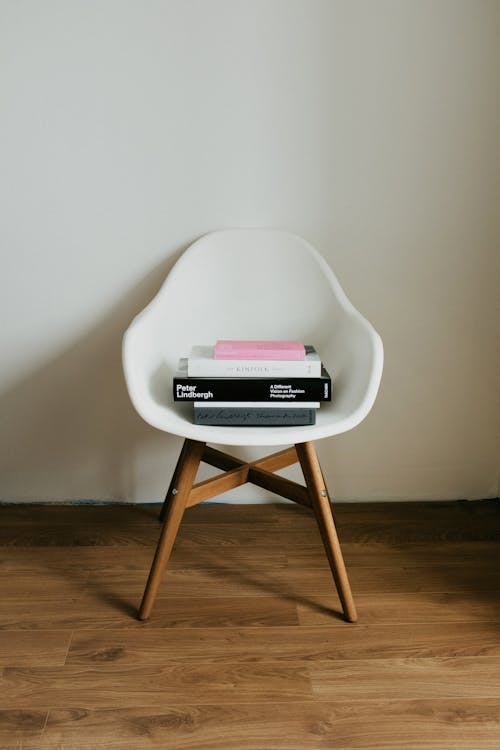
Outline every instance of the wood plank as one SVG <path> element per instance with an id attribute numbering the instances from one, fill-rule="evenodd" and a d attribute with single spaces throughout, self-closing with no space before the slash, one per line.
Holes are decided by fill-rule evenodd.
<path id="1" fill-rule="evenodd" d="M 105 524 L 81 525 L 76 523 L 76 514 L 73 523 L 53 525 L 49 522 L 42 523 L 35 525 L 0 526 L 0 546 L 7 547 L 13 546 L 42 548 L 49 547 L 60 547 L 73 548 L 81 546 L 131 546 L 144 545 L 150 548 L 155 546 L 158 536 L 157 518 L 146 524 L 138 524 L 134 526 L 107 525 Z"/>
<path id="2" fill-rule="evenodd" d="M 245 566 L 235 567 L 230 563 L 216 567 L 167 569 L 157 596 L 207 596 L 294 596 L 306 598 L 314 594 L 329 594 L 334 588 L 327 562 L 320 568 L 310 569 L 294 565 L 266 567 L 250 562 Z M 474 566 L 467 565 L 453 565 L 424 568 L 372 567 L 354 567 L 350 573 L 351 583 L 356 594 L 391 593 L 414 593 L 423 592 L 442 593 L 490 591 L 500 591 L 500 569 L 487 563 Z M 136 596 L 142 592 L 147 574 L 147 569 L 130 571 L 125 578 L 121 571 L 102 571 L 89 573 L 85 591 L 89 593 L 103 591 L 121 596 Z"/>
<path id="3" fill-rule="evenodd" d="M 464 509 L 460 504 L 423 503 L 419 504 L 375 504 L 373 509 L 365 510 L 362 504 L 335 504 L 336 520 L 342 542 L 402 544 L 410 543 L 496 541 L 500 540 L 500 516 L 497 503 L 487 501 L 483 511 L 483 503 L 468 503 Z M 0 545 L 13 546 L 65 546 L 154 545 L 157 537 L 157 518 L 160 506 L 141 506 L 134 507 L 58 506 L 27 507 L 20 510 L 15 506 L 0 506 Z M 297 539 L 302 534 L 314 534 L 314 525 L 308 511 L 294 505 L 264 506 L 270 510 L 263 511 L 263 506 L 232 506 L 216 504 L 202 504 L 186 513 L 181 531 L 185 528 L 198 527 L 194 534 L 207 533 L 206 522 L 220 526 L 217 535 L 222 536 L 222 527 L 226 526 L 238 533 L 240 526 L 248 531 L 248 524 L 267 526 L 270 534 L 274 524 L 288 528 Z M 258 529 L 254 528 L 254 538 L 258 539 Z M 472 509 L 467 506 L 481 506 Z M 35 517 L 30 518 L 30 510 Z"/>
<path id="4" fill-rule="evenodd" d="M 112 524 L 119 520 L 120 525 L 135 525 L 139 523 L 149 523 L 158 517 L 162 502 L 157 503 L 98 503 L 63 503 L 59 502 L 51 503 L 0 503 L 0 521 L 2 526 L 6 525 L 12 527 L 17 525 L 33 527 L 40 523 L 63 524 L 73 524 L 77 514 L 81 525 L 102 524 Z"/>
<path id="5" fill-rule="evenodd" d="M 110 670 L 108 663 L 93 665 L 92 669 L 68 666 L 60 668 L 36 667 L 5 667 L 0 682 L 4 708 L 17 708 L 44 709 L 54 706 L 69 708 L 115 708 L 127 706 L 163 708 L 167 704 L 184 703 L 190 700 L 199 704 L 215 702 L 247 703 L 273 701 L 281 703 L 312 698 L 309 676 L 305 665 L 292 663 L 242 663 L 225 661 L 222 665 L 186 662 L 157 666 L 125 667 Z"/>
<path id="6" fill-rule="evenodd" d="M 75 547 L 69 556 L 67 547 L 0 547 L 0 574 L 9 571 L 22 572 L 60 574 L 76 570 L 85 573 L 91 571 L 120 573 L 126 577 L 127 571 L 148 570 L 152 560 L 153 550 L 146 545 L 126 546 L 111 546 Z M 213 545 L 204 546 L 200 544 L 184 542 L 179 537 L 169 562 L 169 568 L 190 569 L 213 567 L 218 555 L 222 552 L 225 562 L 248 564 L 258 561 L 262 566 L 287 565 L 287 557 L 285 553 L 261 544 L 254 547 L 234 544 L 225 544 L 220 552 L 213 549 Z M 324 563 L 324 556 L 321 552 L 316 555 L 316 565 Z M 311 561 L 315 560 L 311 552 Z"/>
<path id="7" fill-rule="evenodd" d="M 158 535 L 157 518 L 149 523 L 123 526 L 118 525 L 55 525 L 44 523 L 25 528 L 21 525 L 13 527 L 0 527 L 0 546 L 41 547 L 116 546 L 132 546 L 143 545 L 154 548 Z M 500 542 L 500 530 L 495 523 L 477 522 L 472 525 L 460 524 L 439 526 L 433 520 L 427 521 L 421 520 L 413 525 L 384 524 L 375 521 L 369 524 L 349 523 L 340 518 L 335 504 L 335 516 L 342 547 L 346 543 L 366 544 L 381 543 L 392 545 L 415 544 L 440 544 L 470 542 Z M 286 521 L 273 523 L 270 517 L 267 523 L 236 524 L 229 521 L 212 525 L 189 517 L 199 509 L 205 507 L 203 503 L 193 508 L 188 509 L 184 517 L 178 539 L 179 544 L 184 540 L 201 544 L 227 542 L 238 538 L 241 543 L 262 543 L 276 544 L 277 528 L 290 535 L 290 539 L 279 543 L 290 546 L 294 540 L 317 538 L 317 531 L 309 518 L 300 525 L 289 526 Z M 210 509 L 215 508 L 218 504 L 211 504 Z"/>
<path id="8" fill-rule="evenodd" d="M 191 524 L 184 523 L 178 538 L 176 548 L 182 550 L 211 546 L 213 548 L 219 547 L 228 548 L 254 547 L 258 549 L 275 549 L 285 554 L 290 553 L 302 544 L 311 544 L 322 550 L 321 540 L 315 524 L 292 529 L 280 524 L 219 524 L 215 523 Z M 185 519 L 191 514 L 191 508 L 186 512 Z"/>
<path id="9" fill-rule="evenodd" d="M 0 572 L 1 607 L 6 607 L 8 602 L 29 598 L 32 602 L 66 595 L 71 596 L 76 592 L 83 591 L 89 578 L 89 572 L 72 569 L 71 574 L 62 567 L 57 573 L 40 571 L 19 571 L 14 575 L 10 572 Z"/>
<path id="10" fill-rule="evenodd" d="M 371 567 L 375 564 L 380 567 L 394 566 L 415 568 L 453 564 L 471 564 L 475 566 L 478 562 L 491 564 L 491 566 L 500 565 L 500 545 L 494 541 L 458 543 L 449 542 L 404 544 L 378 543 L 361 544 L 348 542 L 343 542 L 342 547 L 346 563 L 349 568 L 363 566 Z M 289 555 L 287 549 L 283 548 L 289 562 L 298 565 L 313 567 L 322 566 L 324 558 L 314 541 L 306 539 L 293 550 Z M 283 540 L 286 545 L 287 540 L 286 535 Z"/>
<path id="11" fill-rule="evenodd" d="M 182 526 L 168 568 L 211 568 L 218 561 L 265 567 L 290 565 L 291 567 L 324 568 L 327 563 L 317 530 L 312 534 L 280 532 L 278 540 L 275 530 L 271 533 L 251 531 L 240 528 L 235 530 L 228 524 L 211 537 L 211 526 L 205 525 L 199 535 L 185 534 Z M 147 545 L 110 545 L 106 546 L 75 546 L 69 556 L 67 547 L 0 547 L 0 572 L 13 571 L 27 571 L 33 574 L 50 571 L 62 573 L 67 570 L 123 572 L 149 569 L 153 553 L 152 547 Z M 407 544 L 395 545 L 383 543 L 361 544 L 346 542 L 342 546 L 348 570 L 354 567 L 397 567 L 422 568 L 446 565 L 463 565 L 500 567 L 500 545 L 496 542 Z M 159 525 L 155 533 L 159 535 Z"/>
<path id="12" fill-rule="evenodd" d="M 52 750 L 65 747 L 74 750 L 94 750 L 99 747 L 108 750 L 133 750 L 174 748 L 178 750 L 218 750 L 223 747 L 233 750 L 260 750 L 264 748 L 284 750 L 324 750 L 329 747 L 338 750 L 487 750 L 497 750 L 500 727 L 500 707 L 496 699 L 395 700 L 386 702 L 378 699 L 373 701 L 299 702 L 281 704 L 264 703 L 227 705 L 166 705 L 157 709 L 129 707 L 108 710 L 70 709 L 56 709 L 50 711 L 45 731 L 38 744 L 23 744 L 23 750 Z"/>
<path id="13" fill-rule="evenodd" d="M 403 624 L 436 623 L 467 623 L 500 620 L 500 592 L 491 591 L 478 594 L 473 596 L 469 593 L 383 593 L 357 595 L 356 599 L 361 621 L 366 624 L 377 624 L 390 622 Z M 338 609 L 329 596 L 313 596 L 309 602 L 302 601 L 297 604 L 299 622 L 303 625 L 327 625 L 334 626 L 338 615 Z"/>
<path id="14" fill-rule="evenodd" d="M 203 536 L 199 539 L 187 538 L 181 529 L 169 563 L 169 568 L 211 568 L 222 559 L 226 563 L 267 567 L 288 565 L 292 567 L 324 568 L 327 563 L 318 532 L 314 536 L 283 533 L 272 541 L 270 534 L 262 534 L 257 540 L 254 533 L 247 544 L 228 526 L 216 545 L 214 539 L 210 539 L 210 527 L 205 526 Z M 120 572 L 124 574 L 130 570 L 148 570 L 151 563 L 153 551 L 148 545 L 75 547 L 69 556 L 67 547 L 0 547 L 0 573 L 8 571 L 26 571 L 32 574 L 51 571 L 60 573 L 68 570 Z M 422 568 L 446 565 L 471 565 L 473 569 L 480 561 L 481 566 L 500 567 L 500 545 L 496 542 L 410 544 L 406 545 L 344 543 L 342 547 L 348 568 L 359 567 L 397 567 Z"/>
<path id="15" fill-rule="evenodd" d="M 40 747 L 39 743 L 47 720 L 48 714 L 47 710 L 15 709 L 4 709 L 0 708 L 0 748 L 4 748 L 24 750 L 25 746 L 24 741 L 35 740 L 35 744 L 31 747 Z"/>
<path id="16" fill-rule="evenodd" d="M 500 657 L 493 656 L 483 657 L 470 657 L 440 658 L 442 657 L 418 658 L 340 660 L 333 662 L 314 662 L 307 668 L 316 697 L 337 700 L 358 699 L 398 700 L 403 694 L 407 699 L 476 698 L 500 698 Z"/>
<path id="17" fill-rule="evenodd" d="M 384 593 L 399 592 L 403 593 L 434 592 L 451 593 L 465 591 L 475 592 L 482 591 L 500 591 L 500 569 L 489 561 L 480 561 L 474 565 L 468 564 L 458 564 L 411 567 L 354 567 L 350 573 L 350 577 L 353 585 L 359 593 Z M 319 578 L 319 573 L 316 569 L 307 571 L 310 578 Z M 278 576 L 282 572 L 278 568 Z"/>
<path id="18" fill-rule="evenodd" d="M 310 520 L 310 512 L 307 510 L 285 501 L 281 502 L 276 498 L 276 502 L 263 504 L 229 504 L 221 502 L 209 502 L 201 504 L 186 517 L 186 521 L 199 526 L 208 522 L 223 526 L 235 524 L 240 527 L 257 524 L 270 530 L 272 526 L 278 525 L 283 527 L 299 529 Z M 226 513 L 228 508 L 231 508 L 230 514 Z"/>
<path id="19" fill-rule="evenodd" d="M 299 598 L 292 596 L 216 597 L 159 597 L 154 620 L 148 623 L 140 623 L 135 619 L 140 598 L 124 598 L 104 593 L 95 596 L 83 595 L 74 599 L 48 599 L 34 604 L 30 601 L 11 603 L 0 612 L 0 630 L 29 629 L 44 630 L 105 629 L 121 627 L 125 629 L 176 627 L 220 627 L 264 625 L 271 627 L 283 625 L 326 625 L 333 628 L 348 627 L 339 617 L 339 610 L 334 593 Z M 401 623 L 469 623 L 500 620 L 500 592 L 484 592 L 473 598 L 469 593 L 453 594 L 387 594 L 357 595 L 357 601 L 361 614 L 361 622 L 365 624 Z"/>
<path id="20" fill-rule="evenodd" d="M 65 662 L 69 647 L 71 632 L 65 631 L 43 631 L 42 633 L 30 631 L 12 631 L 0 630 L 0 666 L 62 666 Z"/>
<path id="21" fill-rule="evenodd" d="M 336 518 L 342 533 L 342 540 L 356 542 L 371 541 L 399 543 L 442 541 L 456 542 L 463 541 L 500 540 L 500 516 L 496 501 L 483 501 L 481 502 L 423 503 L 396 503 L 394 507 L 389 503 L 359 504 L 336 504 Z"/>
<path id="22" fill-rule="evenodd" d="M 500 525 L 498 500 L 485 500 L 481 501 L 376 502 L 365 503 L 361 502 L 349 503 L 335 501 L 336 519 L 350 524 L 372 524 L 396 526 L 417 523 L 424 518 L 426 522 L 433 521 L 443 530 L 448 523 L 465 528 L 468 524 L 493 523 L 497 532 Z M 162 504 L 159 499 L 158 503 L 140 504 L 48 504 L 0 504 L 0 527 L 28 526 L 32 528 L 41 523 L 53 526 L 60 525 L 73 525 L 78 514 L 78 525 L 86 526 L 111 527 L 115 525 L 134 527 L 139 524 L 147 525 L 157 520 Z M 262 505 L 210 504 L 200 506 L 189 514 L 192 522 L 203 523 L 208 520 L 220 523 L 246 523 L 251 522 L 300 524 L 311 515 L 306 511 L 290 504 Z M 237 468 L 233 465 L 227 468 Z"/>
<path id="23" fill-rule="evenodd" d="M 147 628 L 194 627 L 210 627 L 266 626 L 270 628 L 283 625 L 292 626 L 298 623 L 296 601 L 291 599 L 267 597 L 192 597 L 159 597 L 155 607 L 155 618 L 147 622 L 139 622 L 136 617 L 140 599 L 124 598 L 102 592 L 93 596 L 82 595 L 73 599 L 47 599 L 40 603 L 24 602 L 12 603 L 0 613 L 0 630 L 26 629 L 31 630 L 75 630 L 119 628 L 138 630 Z"/>
<path id="24" fill-rule="evenodd" d="M 0 526 L 0 547 L 64 547 L 97 546 L 132 546 L 145 545 L 154 548 L 158 537 L 158 517 L 153 518 L 146 523 L 129 524 L 107 523 L 79 524 L 77 520 L 77 507 L 72 524 L 54 524 L 49 521 L 24 525 L 20 524 Z M 258 543 L 261 531 L 266 532 L 269 541 L 276 537 L 276 527 L 289 530 L 290 525 L 285 521 L 273 520 L 273 511 L 268 515 L 262 512 L 262 520 L 253 513 L 254 522 L 243 520 L 237 524 L 230 521 L 231 515 L 224 522 L 199 520 L 198 510 L 205 507 L 204 503 L 192 508 L 185 513 L 179 535 L 179 540 L 186 539 L 189 543 L 196 542 L 204 544 L 210 543 L 212 536 L 210 532 L 213 527 L 213 540 L 218 541 L 238 537 L 240 531 Z M 289 532 L 298 539 L 306 533 L 307 522 L 305 518 L 300 525 L 295 525 Z M 221 504 L 210 503 L 206 505 L 216 515 Z M 311 526 L 313 535 L 316 530 Z"/>
<path id="25" fill-rule="evenodd" d="M 137 632 L 120 629 L 79 631 L 74 635 L 66 663 L 72 667 L 107 663 L 110 667 L 151 665 L 188 660 L 211 663 L 235 660 L 243 662 L 272 661 L 318 661 L 352 659 L 420 657 L 500 656 L 500 622 L 469 623 L 464 639 L 464 624 L 458 623 L 403 625 L 398 624 L 364 625 L 358 624 L 354 627 L 333 628 L 322 626 L 281 627 L 205 628 L 150 629 L 138 636 Z"/>

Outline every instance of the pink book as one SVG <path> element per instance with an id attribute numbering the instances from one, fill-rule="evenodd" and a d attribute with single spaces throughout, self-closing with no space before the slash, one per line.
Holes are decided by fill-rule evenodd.
<path id="1" fill-rule="evenodd" d="M 305 359 L 305 347 L 300 341 L 250 341 L 218 340 L 215 345 L 214 356 L 215 359 L 263 360 L 284 360 L 293 361 Z"/>

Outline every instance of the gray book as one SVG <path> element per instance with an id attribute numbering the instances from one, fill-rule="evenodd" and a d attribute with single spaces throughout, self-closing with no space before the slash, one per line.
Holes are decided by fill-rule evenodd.
<path id="1" fill-rule="evenodd" d="M 250 407 L 206 407 L 202 404 L 194 404 L 194 423 L 199 425 L 222 426 L 300 426 L 316 424 L 316 408 L 296 408 Z"/>

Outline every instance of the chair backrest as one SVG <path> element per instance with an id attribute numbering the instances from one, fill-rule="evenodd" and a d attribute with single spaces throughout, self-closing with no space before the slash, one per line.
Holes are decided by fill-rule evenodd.
<path id="1" fill-rule="evenodd" d="M 230 229 L 206 234 L 187 249 L 172 269 L 160 291 L 145 312 L 153 315 L 156 322 L 157 342 L 166 363 L 174 369 L 179 357 L 188 355 L 191 344 L 213 344 L 218 338 L 235 339 L 299 339 L 320 349 L 323 341 L 331 337 L 338 319 L 352 308 L 331 270 L 316 250 L 303 239 L 284 231 L 257 229 Z"/>

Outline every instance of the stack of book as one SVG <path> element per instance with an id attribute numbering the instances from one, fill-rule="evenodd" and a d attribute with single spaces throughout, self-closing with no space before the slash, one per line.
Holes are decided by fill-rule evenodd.
<path id="1" fill-rule="evenodd" d="M 297 426 L 315 424 L 316 412 L 321 402 L 331 400 L 331 379 L 314 347 L 300 342 L 274 341 L 236 341 L 220 340 L 213 346 L 193 346 L 189 357 L 179 360 L 179 368 L 173 382 L 173 396 L 175 401 L 194 402 L 194 423 L 215 426 Z"/>

